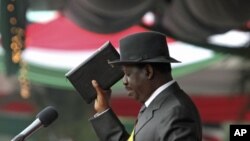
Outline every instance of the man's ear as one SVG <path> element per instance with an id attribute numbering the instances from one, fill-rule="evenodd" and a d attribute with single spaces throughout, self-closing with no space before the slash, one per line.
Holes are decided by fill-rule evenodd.
<path id="1" fill-rule="evenodd" d="M 146 75 L 148 79 L 152 79 L 154 75 L 154 70 L 152 66 L 153 65 L 148 64 L 145 66 L 146 74 Z"/>

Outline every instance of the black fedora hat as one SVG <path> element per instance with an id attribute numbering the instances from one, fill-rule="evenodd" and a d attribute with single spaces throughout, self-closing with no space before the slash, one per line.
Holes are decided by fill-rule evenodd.
<path id="1" fill-rule="evenodd" d="M 120 59 L 118 60 L 114 60 L 109 62 L 109 64 L 128 64 L 147 63 L 178 63 L 179 61 L 171 57 L 170 58 L 168 47 L 166 40 L 166 36 L 164 34 L 157 32 L 149 31 L 151 32 L 145 32 L 132 34 L 125 37 L 120 40 Z"/>

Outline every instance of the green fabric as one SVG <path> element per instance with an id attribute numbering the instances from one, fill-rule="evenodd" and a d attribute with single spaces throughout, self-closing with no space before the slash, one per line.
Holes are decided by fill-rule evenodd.
<path id="1" fill-rule="evenodd" d="M 30 115 L 31 116 L 21 116 L 19 112 L 18 117 L 17 115 L 9 114 L 0 113 L 0 133 L 3 134 L 15 135 L 21 131 L 28 125 L 30 124 L 33 119 L 34 118 Z"/>

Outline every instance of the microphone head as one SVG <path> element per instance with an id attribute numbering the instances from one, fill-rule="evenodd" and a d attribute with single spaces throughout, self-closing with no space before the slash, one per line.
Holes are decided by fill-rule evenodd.
<path id="1" fill-rule="evenodd" d="M 58 113 L 55 108 L 51 106 L 47 106 L 47 107 L 42 110 L 42 111 L 38 113 L 36 117 L 40 119 L 38 120 L 40 120 L 42 125 L 45 127 L 49 126 L 53 121 L 57 119 L 58 115 Z"/>

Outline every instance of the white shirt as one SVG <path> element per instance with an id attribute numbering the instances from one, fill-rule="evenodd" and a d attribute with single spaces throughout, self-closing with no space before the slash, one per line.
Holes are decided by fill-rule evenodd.
<path id="1" fill-rule="evenodd" d="M 164 84 L 155 90 L 151 96 L 147 99 L 145 103 L 144 103 L 147 108 L 153 100 L 165 89 L 175 82 L 175 80 L 172 80 Z"/>

